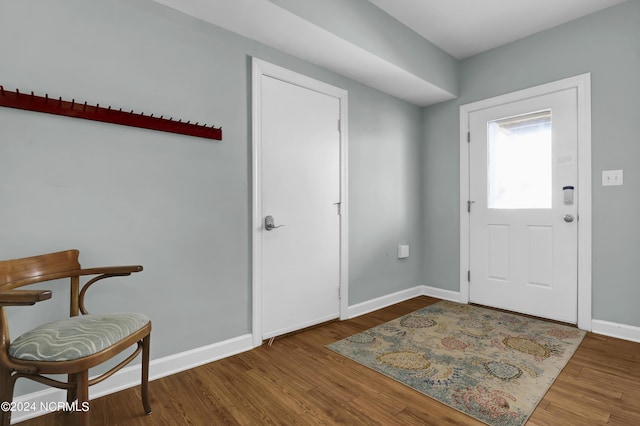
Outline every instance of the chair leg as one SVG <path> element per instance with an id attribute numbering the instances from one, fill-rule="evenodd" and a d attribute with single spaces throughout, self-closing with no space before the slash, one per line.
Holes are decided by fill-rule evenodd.
<path id="1" fill-rule="evenodd" d="M 88 370 L 86 370 L 76 374 L 76 381 L 77 403 L 78 404 L 76 412 L 78 424 L 80 426 L 89 426 L 89 410 L 84 410 L 84 408 L 89 402 Z"/>
<path id="2" fill-rule="evenodd" d="M 149 398 L 148 385 L 149 366 L 150 350 L 150 335 L 147 335 L 142 341 L 142 369 L 141 388 L 141 392 L 142 400 L 144 408 L 146 414 L 151 414 L 152 411 Z"/>
<path id="3" fill-rule="evenodd" d="M 13 400 L 13 393 L 15 380 L 12 377 L 12 370 L 4 367 L 0 367 L 0 403 L 4 403 L 5 406 L 7 403 L 11 404 Z M 0 426 L 9 426 L 11 421 L 11 410 L 4 410 L 8 407 L 4 407 L 0 412 Z"/>
<path id="4" fill-rule="evenodd" d="M 73 386 L 67 389 L 67 400 L 68 406 L 72 406 L 71 405 L 77 398 L 78 397 L 77 392 L 77 380 L 75 372 L 74 374 L 68 374 L 68 383 Z"/>

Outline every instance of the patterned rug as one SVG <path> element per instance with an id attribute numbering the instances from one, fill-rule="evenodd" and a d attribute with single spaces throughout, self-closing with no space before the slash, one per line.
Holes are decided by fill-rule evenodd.
<path id="1" fill-rule="evenodd" d="M 553 382 L 569 360 L 585 336 L 585 331 L 558 324 L 473 306 L 442 301 L 435 304 L 327 346 L 334 351 L 390 377 L 418 391 L 489 425 L 512 426 L 524 424 Z"/>

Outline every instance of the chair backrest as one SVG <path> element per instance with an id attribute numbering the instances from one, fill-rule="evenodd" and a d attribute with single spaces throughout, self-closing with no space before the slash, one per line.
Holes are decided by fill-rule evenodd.
<path id="1" fill-rule="evenodd" d="M 0 292 L 10 290 L 24 286 L 57 278 L 71 277 L 70 316 L 78 315 L 78 292 L 79 280 L 77 276 L 71 276 L 65 273 L 80 269 L 79 258 L 79 250 L 67 250 L 59 252 L 23 258 L 0 261 Z M 8 362 L 6 353 L 10 340 L 6 314 L 2 306 L 0 306 L 0 364 Z"/>
<path id="2" fill-rule="evenodd" d="M 80 269 L 80 264 L 78 260 L 79 254 L 79 250 L 67 250 L 59 252 L 18 259 L 0 261 L 0 291 L 8 290 L 43 281 L 50 280 L 51 275 L 60 273 L 64 277 L 64 272 L 76 270 Z"/>

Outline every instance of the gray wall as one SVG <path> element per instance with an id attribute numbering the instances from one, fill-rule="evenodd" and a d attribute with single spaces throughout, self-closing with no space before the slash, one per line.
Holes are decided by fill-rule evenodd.
<path id="1" fill-rule="evenodd" d="M 460 62 L 460 99 L 424 109 L 425 148 L 424 153 L 425 264 L 424 271 L 427 284 L 455 291 L 459 291 L 459 105 L 580 74 L 590 72 L 592 79 L 593 292 L 593 318 L 640 327 L 640 286 L 637 276 L 639 229 L 636 213 L 640 207 L 639 175 L 640 153 L 638 134 L 640 87 L 640 1 L 630 1 L 620 5 Z M 624 169 L 624 187 L 601 187 L 601 171 L 609 169 Z"/>
<path id="2" fill-rule="evenodd" d="M 265 46 L 188 17 L 150 1 L 21 0 L 0 2 L 0 85 L 36 92 L 224 126 L 223 142 L 0 108 L 0 259 L 75 247 L 81 249 L 83 265 L 141 263 L 145 272 L 94 289 L 87 303 L 95 310 L 142 310 L 154 319 L 153 359 L 251 333 L 250 255 L 250 56 L 255 56 L 349 90 L 350 305 L 423 284 L 458 292 L 459 250 L 458 195 L 459 191 L 458 146 L 459 105 L 585 72 L 592 72 L 593 158 L 593 282 L 594 318 L 640 326 L 640 287 L 634 277 L 640 228 L 633 219 L 639 206 L 637 134 L 640 62 L 640 2 L 633 1 L 460 62 L 460 99 L 423 110 Z M 36 307 L 9 310 L 14 335 L 52 317 L 66 302 L 64 293 Z M 624 187 L 601 188 L 601 170 L 624 168 Z M 411 244 L 411 258 L 396 260 L 396 245 Z M 17 395 L 31 389 L 21 384 Z"/>
<path id="3" fill-rule="evenodd" d="M 137 310 L 147 313 L 154 321 L 152 355 L 154 359 L 251 333 L 250 156 L 250 57 L 255 56 L 349 90 L 350 305 L 421 284 L 421 179 L 421 109 L 265 46 L 181 14 L 151 1 L 106 0 L 102 2 L 25 0 L 0 2 L 0 83 L 8 89 L 34 90 L 37 94 L 95 103 L 224 126 L 222 142 L 4 108 L 0 110 L 0 258 L 5 259 L 71 248 L 81 249 L 81 262 L 86 267 L 108 264 L 143 264 L 143 273 L 93 288 L 87 300 L 90 311 Z M 14 336 L 67 310 L 64 292 L 35 307 L 8 310 Z M 395 258 L 398 243 L 411 243 L 412 256 L 402 262 Z M 17 395 L 34 389 L 19 382 Z"/>

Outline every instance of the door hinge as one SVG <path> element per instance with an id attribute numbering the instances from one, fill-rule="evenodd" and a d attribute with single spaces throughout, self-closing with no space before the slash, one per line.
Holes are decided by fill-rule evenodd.
<path id="1" fill-rule="evenodd" d="M 341 215 L 341 202 L 335 202 L 337 203 L 332 203 L 337 206 L 337 213 L 340 217 Z"/>
<path id="2" fill-rule="evenodd" d="M 467 202 L 467 210 L 469 214 L 471 211 L 471 205 L 476 202 L 469 200 Z"/>
<path id="3" fill-rule="evenodd" d="M 341 132 L 341 121 L 339 118 L 337 121 L 337 128 L 338 132 Z"/>
<path id="4" fill-rule="evenodd" d="M 470 132 L 467 132 L 467 141 L 469 144 L 471 139 L 470 135 Z"/>
<path id="5" fill-rule="evenodd" d="M 470 282 L 470 270 L 468 270 L 467 277 L 467 281 Z"/>

